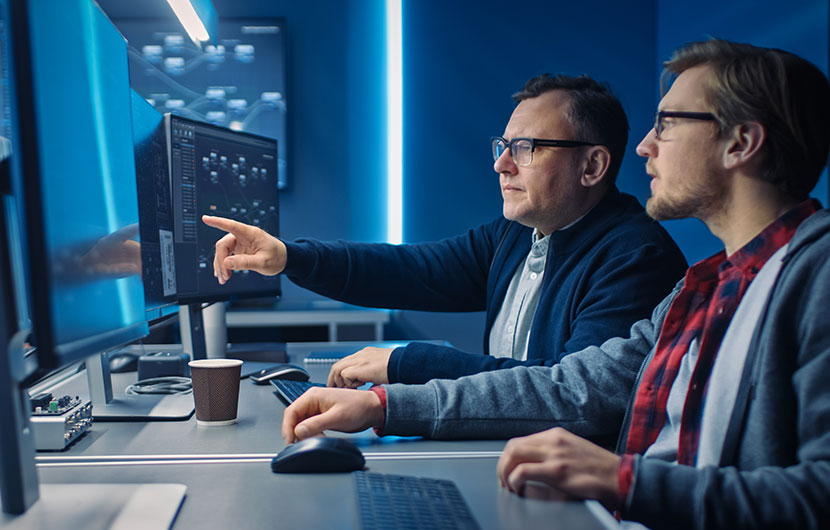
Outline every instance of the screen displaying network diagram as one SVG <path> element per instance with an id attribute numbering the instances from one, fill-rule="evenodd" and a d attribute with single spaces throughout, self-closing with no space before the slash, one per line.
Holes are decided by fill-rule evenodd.
<path id="1" fill-rule="evenodd" d="M 227 19 L 219 21 L 217 42 L 199 48 L 187 36 L 176 21 L 159 19 L 125 19 L 113 21 L 128 41 L 131 87 L 162 113 L 168 112 L 212 124 L 273 138 L 278 141 L 278 183 L 280 190 L 288 187 L 286 154 L 285 37 L 285 20 L 278 18 L 263 19 Z"/>

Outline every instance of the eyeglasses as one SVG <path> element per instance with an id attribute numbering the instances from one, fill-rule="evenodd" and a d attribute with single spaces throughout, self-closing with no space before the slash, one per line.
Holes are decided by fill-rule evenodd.
<path id="1" fill-rule="evenodd" d="M 655 114 L 654 128 L 656 136 L 656 139 L 661 140 L 661 136 L 664 129 L 665 128 L 664 119 L 669 118 L 676 118 L 709 121 L 717 121 L 718 119 L 714 114 L 706 112 L 693 112 L 671 111 L 657 111 Z"/>
<path id="2" fill-rule="evenodd" d="M 557 147 L 570 148 L 584 146 L 593 146 L 597 144 L 587 142 L 567 140 L 556 140 L 532 138 L 514 138 L 508 141 L 502 137 L 491 137 L 492 154 L 496 162 L 506 149 L 510 149 L 512 158 L 516 165 L 521 166 L 528 166 L 532 163 L 533 157 L 533 153 L 537 147 Z"/>

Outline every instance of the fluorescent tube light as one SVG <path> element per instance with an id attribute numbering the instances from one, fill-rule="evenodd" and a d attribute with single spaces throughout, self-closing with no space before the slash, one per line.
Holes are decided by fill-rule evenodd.
<path id="1" fill-rule="evenodd" d="M 402 55 L 402 0 L 386 0 L 386 57 L 387 123 L 387 243 L 402 244 L 403 236 L 403 88 Z"/>
<path id="2" fill-rule="evenodd" d="M 191 39 L 198 45 L 211 39 L 204 24 L 197 14 L 195 7 L 190 0 L 167 0 L 180 22 Z"/>

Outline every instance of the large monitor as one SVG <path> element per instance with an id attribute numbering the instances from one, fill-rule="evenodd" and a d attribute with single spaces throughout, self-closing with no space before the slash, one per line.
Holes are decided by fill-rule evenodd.
<path id="1" fill-rule="evenodd" d="M 22 273 L 28 275 L 30 308 L 40 369 L 53 369 L 111 347 L 138 339 L 147 333 L 138 236 L 138 215 L 134 181 L 135 165 L 132 143 L 129 82 L 125 40 L 93 3 L 74 0 L 67 2 L 21 2 L 21 9 L 38 10 L 29 18 L 29 58 L 15 47 L 17 138 L 13 138 L 12 187 L 24 201 L 26 262 Z M 65 20 L 54 15 L 55 11 L 66 14 Z"/>
<path id="2" fill-rule="evenodd" d="M 22 283 L 27 296 L 38 370 L 56 369 L 142 337 L 147 331 L 138 234 L 138 216 L 130 110 L 129 80 L 124 39 L 92 0 L 0 0 L 3 46 L 4 99 L 2 109 L 7 116 L 11 150 L 3 203 L 21 212 L 21 221 L 8 224 L 19 228 L 23 248 L 19 260 L 8 260 L 9 236 L 0 237 L 3 264 L 0 268 L 0 304 L 3 311 L 0 356 L 0 386 L 4 394 L 0 400 L 0 477 L 4 513 L 21 513 L 37 501 L 39 494 L 25 386 L 34 376 L 23 361 L 25 333 L 15 313 L 14 283 Z M 64 488 L 49 486 L 38 505 L 39 511 L 55 508 L 71 511 L 82 504 L 67 501 L 72 498 L 98 498 L 107 503 L 106 487 L 74 484 Z M 12 218 L 3 207 L 4 222 Z"/>

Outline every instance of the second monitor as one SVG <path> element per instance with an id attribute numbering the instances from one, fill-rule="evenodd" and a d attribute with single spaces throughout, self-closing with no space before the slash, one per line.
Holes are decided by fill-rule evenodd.
<path id="1" fill-rule="evenodd" d="M 241 298 L 278 297 L 281 293 L 279 276 L 269 277 L 250 272 L 235 273 L 225 285 L 219 284 L 213 273 L 214 244 L 224 233 L 201 223 L 201 216 L 205 214 L 229 218 L 261 228 L 273 236 L 278 236 L 279 227 L 277 157 L 277 141 L 266 137 L 226 129 L 168 113 L 166 117 L 174 218 L 174 238 L 177 276 L 176 283 L 179 303 L 198 303 Z"/>

